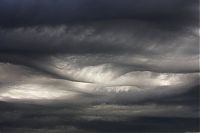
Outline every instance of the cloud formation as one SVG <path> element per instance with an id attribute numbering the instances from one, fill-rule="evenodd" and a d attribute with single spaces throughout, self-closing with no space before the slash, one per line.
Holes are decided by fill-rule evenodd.
<path id="1" fill-rule="evenodd" d="M 185 23 L 192 23 L 196 20 L 198 20 L 198 12 L 197 14 L 198 6 L 198 0 L 192 0 L 189 1 L 185 0 L 152 0 L 148 1 L 142 0 L 127 0 L 123 1 L 117 0 L 112 0 L 108 1 L 104 0 L 100 1 L 84 0 L 76 0 L 72 1 L 56 0 L 58 1 L 50 0 L 39 1 L 31 0 L 24 0 L 20 1 L 14 0 L 2 0 L 0 4 L 1 5 L 0 9 L 0 15 L 1 21 L 0 25 L 4 27 L 23 26 L 46 25 L 57 25 L 75 22 L 79 23 L 81 22 L 94 20 L 115 19 L 140 19 L 154 21 L 167 21 L 170 23 L 182 22 L 175 25 L 178 25 L 184 22 Z"/>
<path id="2" fill-rule="evenodd" d="M 1 0 L 0 6 L 0 49 L 0 132 L 82 132 L 144 132 L 148 131 L 157 132 L 174 132 L 199 131 L 199 51 L 198 0 L 151 0 L 147 1 L 143 0 L 111 0 L 107 1 L 79 0 L 68 1 L 62 0 L 45 0 L 41 1 L 29 0 Z"/>

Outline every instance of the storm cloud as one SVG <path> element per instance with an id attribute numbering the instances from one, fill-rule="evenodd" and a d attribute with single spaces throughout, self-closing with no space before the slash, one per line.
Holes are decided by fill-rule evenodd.
<path id="1" fill-rule="evenodd" d="M 198 15 L 197 11 L 198 7 L 198 0 L 192 0 L 189 1 L 185 0 L 152 0 L 148 1 L 142 0 L 127 0 L 123 1 L 119 0 L 112 0 L 108 1 L 104 0 L 100 1 L 86 0 L 76 0 L 72 1 L 58 0 L 44 0 L 44 1 L 26 0 L 19 1 L 13 0 L 2 0 L 0 4 L 1 6 L 1 11 L 0 15 L 1 21 L 1 26 L 22 26 L 45 25 L 52 25 L 65 24 L 71 22 L 81 23 L 81 22 L 94 20 L 115 19 L 140 19 L 156 21 L 168 21 L 167 23 L 172 23 L 177 21 L 182 23 L 177 24 L 190 22 L 198 19 Z M 169 18 L 172 22 L 168 20 Z M 184 20 L 185 22 L 181 21 Z"/>
<path id="2" fill-rule="evenodd" d="M 87 0 L 75 0 L 71 1 L 61 0 L 45 0 L 41 1 L 31 0 L 1 0 L 0 5 L 0 111 L 0 132 L 83 132 L 174 132 L 199 131 L 199 27 L 198 23 L 199 11 L 199 4 L 197 0 L 126 0 L 122 1 L 118 0 L 103 0 L 99 1 Z"/>

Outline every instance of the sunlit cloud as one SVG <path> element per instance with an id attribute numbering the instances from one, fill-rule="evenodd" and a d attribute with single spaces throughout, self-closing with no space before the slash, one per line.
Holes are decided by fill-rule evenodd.
<path id="1" fill-rule="evenodd" d="M 49 100 L 64 99 L 68 99 L 72 98 L 77 95 L 77 93 L 64 90 L 57 90 L 53 88 L 49 87 L 48 88 L 44 86 L 35 84 L 24 84 L 26 85 L 21 85 L 17 86 L 9 87 L 8 88 L 5 92 L 1 92 L 0 97 L 0 99 L 4 101 L 15 100 L 22 100 L 20 101 L 29 100 Z"/>

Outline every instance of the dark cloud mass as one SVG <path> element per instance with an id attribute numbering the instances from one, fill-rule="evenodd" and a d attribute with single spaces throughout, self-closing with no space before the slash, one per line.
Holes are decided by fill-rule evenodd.
<path id="1" fill-rule="evenodd" d="M 110 1 L 103 0 L 99 1 L 87 0 L 75 0 L 71 1 L 61 0 L 45 0 L 41 1 L 29 0 L 23 0 L 19 1 L 15 0 L 2 0 L 0 4 L 1 6 L 0 11 L 1 25 L 10 27 L 11 26 L 22 26 L 45 25 L 53 25 L 64 24 L 67 22 L 74 22 L 74 21 L 78 22 L 94 20 L 111 19 L 127 19 L 125 18 L 132 19 L 141 19 L 157 21 L 168 21 L 169 18 L 172 21 L 178 21 L 184 23 L 180 20 L 188 21 L 192 21 L 193 19 L 197 19 L 197 14 L 196 10 L 198 9 L 198 0 L 167 0 L 169 1 L 163 0 L 149 0 L 148 2 L 144 0 L 127 0 L 123 1 L 119 0 L 108 0 Z M 167 23 L 171 23 L 170 21 Z"/>
<path id="2" fill-rule="evenodd" d="M 36 133 L 50 132 L 51 133 L 64 133 L 68 132 L 83 133 L 118 132 L 122 133 L 131 132 L 198 132 L 199 128 L 199 48 L 199 0 L 99 0 L 20 0 L 0 0 L 0 132 L 5 133 L 21 133 L 25 132 Z"/>

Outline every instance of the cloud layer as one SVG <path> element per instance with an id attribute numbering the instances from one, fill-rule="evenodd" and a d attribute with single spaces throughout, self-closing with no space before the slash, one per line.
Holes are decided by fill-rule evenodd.
<path id="1" fill-rule="evenodd" d="M 17 1 L 15 0 L 1 0 L 0 6 L 0 58 L 0 132 L 82 132 L 144 132 L 148 131 L 157 132 L 174 132 L 199 131 L 199 52 L 198 1 L 194 0 L 152 0 L 148 1 L 140 0 L 124 0 L 126 1 L 114 0 L 107 1 L 77 0 L 70 1 L 60 0 L 46 0 L 42 1 L 26 0 Z"/>

